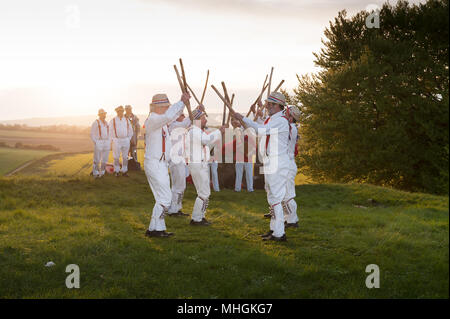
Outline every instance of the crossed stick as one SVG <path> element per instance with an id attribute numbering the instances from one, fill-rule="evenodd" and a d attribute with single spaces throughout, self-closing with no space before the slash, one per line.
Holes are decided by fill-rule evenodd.
<path id="1" fill-rule="evenodd" d="M 267 76 L 268 78 L 267 74 L 264 82 L 263 87 L 259 95 L 255 101 L 251 106 L 250 109 L 247 114 L 246 117 L 248 117 L 252 111 L 252 109 L 257 103 L 261 98 L 264 92 L 268 86 L 268 83 L 266 86 Z"/>
<path id="2" fill-rule="evenodd" d="M 201 101 L 199 101 L 199 100 L 190 86 L 187 83 L 187 87 L 191 93 L 198 104 L 199 105 L 203 105 Z M 207 115 L 206 110 L 205 113 L 204 111 L 205 115 Z"/>
<path id="3" fill-rule="evenodd" d="M 180 60 L 180 65 L 182 72 L 182 78 L 181 78 L 176 65 L 174 65 L 174 68 L 177 76 L 178 82 L 180 86 L 182 93 L 186 93 L 188 92 L 187 87 L 186 79 L 183 65 L 182 60 L 180 57 L 179 62 Z M 186 104 L 186 105 L 191 122 L 193 122 L 193 117 L 189 100 L 188 100 Z"/>
<path id="4" fill-rule="evenodd" d="M 224 103 L 225 106 L 228 107 L 230 113 L 232 114 L 236 113 L 233 109 L 229 102 L 227 101 L 217 89 L 214 85 L 211 85 L 212 88 L 216 93 L 219 97 Z M 244 126 L 244 123 L 241 119 L 240 121 L 243 126 Z"/>
<path id="5" fill-rule="evenodd" d="M 229 126 L 231 118 L 231 114 L 230 112 L 228 113 L 227 124 L 226 122 L 227 126 Z M 235 94 L 233 93 L 231 98 L 230 105 L 233 106 L 233 102 L 234 100 Z"/>

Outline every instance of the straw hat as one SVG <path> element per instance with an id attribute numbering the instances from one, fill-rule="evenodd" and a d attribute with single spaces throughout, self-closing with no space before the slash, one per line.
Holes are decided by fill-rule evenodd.
<path id="1" fill-rule="evenodd" d="M 165 107 L 170 106 L 170 103 L 168 98 L 166 94 L 157 94 L 153 96 L 152 101 L 150 105 L 150 107 Z"/>
<path id="2" fill-rule="evenodd" d="M 98 115 L 104 114 L 108 113 L 102 108 L 101 107 L 98 111 Z"/>
<path id="3" fill-rule="evenodd" d="M 281 93 L 277 92 L 272 92 L 266 100 L 268 102 L 278 104 L 282 106 L 285 106 L 286 104 L 285 96 Z"/>
<path id="4" fill-rule="evenodd" d="M 124 107 L 121 105 L 115 108 L 116 113 L 117 112 L 120 111 L 124 111 Z"/>
<path id="5" fill-rule="evenodd" d="M 125 110 L 130 109 L 131 110 L 132 109 L 131 105 L 126 105 L 125 108 Z"/>
<path id="6" fill-rule="evenodd" d="M 289 113 L 295 120 L 296 121 L 298 122 L 300 118 L 301 112 L 299 108 L 297 106 L 293 105 L 289 105 L 288 107 Z"/>
<path id="7" fill-rule="evenodd" d="M 194 120 L 198 120 L 199 119 L 204 115 L 206 114 L 197 107 L 197 108 L 192 111 L 192 115 Z"/>

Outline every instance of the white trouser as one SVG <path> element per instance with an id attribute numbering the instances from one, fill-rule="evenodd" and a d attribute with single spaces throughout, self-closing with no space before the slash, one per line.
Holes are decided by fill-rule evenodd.
<path id="1" fill-rule="evenodd" d="M 287 199 L 283 204 L 285 219 L 286 223 L 296 223 L 299 219 L 297 213 L 297 204 L 295 200 L 296 195 L 295 184 L 295 179 L 297 172 L 297 167 L 294 159 L 290 159 L 289 170 L 287 190 Z"/>
<path id="2" fill-rule="evenodd" d="M 123 174 L 124 173 L 128 171 L 128 154 L 130 145 L 130 141 L 129 138 L 113 138 L 113 148 L 114 168 L 114 172 L 118 173 L 120 170 Z M 120 169 L 120 155 L 122 152 L 122 169 Z"/>
<path id="3" fill-rule="evenodd" d="M 106 163 L 108 160 L 110 149 L 110 140 L 97 140 L 97 141 L 94 146 L 93 169 L 93 175 L 96 176 L 103 176 L 105 173 L 105 167 Z"/>
<path id="4" fill-rule="evenodd" d="M 191 176 L 197 192 L 197 197 L 194 204 L 192 215 L 192 219 L 198 222 L 205 218 L 206 210 L 209 202 L 210 190 L 210 181 L 208 164 L 206 161 L 201 163 L 190 163 L 188 164 Z"/>
<path id="5" fill-rule="evenodd" d="M 265 187 L 267 194 L 267 198 L 272 215 L 270 223 L 270 228 L 273 232 L 273 236 L 278 237 L 283 236 L 285 232 L 284 221 L 284 212 L 283 207 L 284 201 L 287 201 L 287 196 L 288 194 L 287 187 L 289 176 L 289 159 L 287 155 L 278 157 L 278 163 L 276 171 L 271 174 L 265 174 Z"/>
<path id="6" fill-rule="evenodd" d="M 250 163 L 237 162 L 235 165 L 236 174 L 235 183 L 235 191 L 241 191 L 242 180 L 244 171 L 245 170 L 246 181 L 247 189 L 249 192 L 253 191 L 253 165 L 250 161 Z"/>
<path id="7" fill-rule="evenodd" d="M 172 185 L 171 192 L 172 190 L 172 199 L 170 207 L 167 213 L 176 213 L 182 209 L 182 201 L 183 197 L 186 187 L 186 163 L 182 162 L 175 164 L 171 162 L 169 167 Z"/>
<path id="8" fill-rule="evenodd" d="M 211 178 L 213 186 L 214 191 L 218 192 L 220 190 L 218 178 L 218 163 L 215 161 L 211 162 L 210 161 L 209 165 L 211 172 Z"/>
<path id="9" fill-rule="evenodd" d="M 145 160 L 144 164 L 144 168 L 147 179 L 155 199 L 151 220 L 148 228 L 150 231 L 155 230 L 159 231 L 166 230 L 166 227 L 164 218 L 170 204 L 172 195 L 170 188 L 170 180 L 168 170 L 168 163 L 165 161 L 161 161 L 153 159 L 151 160 Z"/>

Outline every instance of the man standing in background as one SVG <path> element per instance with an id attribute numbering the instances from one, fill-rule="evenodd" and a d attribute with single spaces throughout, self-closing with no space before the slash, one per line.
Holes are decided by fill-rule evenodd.
<path id="1" fill-rule="evenodd" d="M 118 177 L 122 174 L 122 176 L 128 177 L 128 154 L 130 146 L 130 141 L 133 135 L 133 130 L 130 122 L 124 115 L 124 106 L 120 106 L 115 109 L 117 116 L 112 119 L 109 124 L 111 130 L 113 151 L 114 164 L 114 168 L 115 176 Z M 122 153 L 122 168 L 120 168 L 120 156 Z"/>
<path id="2" fill-rule="evenodd" d="M 139 118 L 135 115 L 132 113 L 132 109 L 131 105 L 126 105 L 125 108 L 125 117 L 130 121 L 133 132 L 133 135 L 130 141 L 130 145 L 129 154 L 133 159 L 136 162 L 138 162 L 137 154 L 137 150 L 138 138 L 140 131 Z"/>
<path id="3" fill-rule="evenodd" d="M 105 172 L 105 166 L 109 156 L 111 142 L 110 137 L 110 133 L 109 126 L 105 119 L 107 112 L 104 111 L 104 109 L 99 109 L 98 114 L 99 119 L 96 120 L 92 123 L 90 136 L 94 144 L 93 173 L 94 178 L 100 178 L 104 176 Z"/>
<path id="4" fill-rule="evenodd" d="M 168 210 L 168 216 L 189 216 L 182 211 L 182 202 L 184 194 L 186 187 L 186 163 L 183 158 L 183 160 L 175 163 L 171 160 L 169 164 L 170 175 L 172 184 L 172 201 L 170 206 Z M 186 118 L 184 114 L 181 114 L 178 118 L 169 125 L 169 132 L 171 139 L 172 145 L 175 145 L 178 141 L 179 138 L 183 138 L 185 134 L 173 134 L 173 131 L 179 128 L 187 129 L 191 124 L 190 118 Z M 182 156 L 182 153 L 177 155 Z"/>

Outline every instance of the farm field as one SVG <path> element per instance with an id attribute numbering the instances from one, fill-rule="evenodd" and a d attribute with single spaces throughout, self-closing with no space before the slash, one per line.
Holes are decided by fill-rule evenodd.
<path id="1" fill-rule="evenodd" d="M 37 132 L 21 130 L 0 130 L 0 142 L 4 142 L 10 146 L 14 146 L 18 142 L 25 144 L 37 145 L 42 144 L 46 144 L 55 146 L 59 148 L 61 152 L 80 152 L 92 150 L 93 146 L 89 136 L 74 134 L 53 133 L 45 132 Z"/>
<path id="2" fill-rule="evenodd" d="M 10 172 L 29 161 L 38 159 L 46 156 L 50 154 L 54 154 L 55 153 L 50 151 L 32 150 L 20 149 L 10 148 L 6 148 L 0 147 L 0 176 Z"/>
<path id="3" fill-rule="evenodd" d="M 97 181 L 87 176 L 65 177 L 16 176 L 0 179 L 0 294 L 1 298 L 279 298 L 448 298 L 449 272 L 449 197 L 405 192 L 367 185 L 314 184 L 297 186 L 297 200 L 300 214 L 300 228 L 287 230 L 287 243 L 263 242 L 258 235 L 268 230 L 268 220 L 261 218 L 267 212 L 266 193 L 261 190 L 237 193 L 227 190 L 212 193 L 207 217 L 213 224 L 208 227 L 190 227 L 188 217 L 166 217 L 167 228 L 176 235 L 168 239 L 144 237 L 154 200 L 143 172 L 131 172 L 129 179 L 109 176 Z M 73 263 L 79 265 L 81 274 L 81 289 L 65 288 L 65 266 Z M 380 268 L 380 289 L 367 289 L 365 267 L 376 263 Z M 196 191 L 188 185 L 184 202 L 184 212 L 191 212 Z M 57 265 L 48 269 L 43 266 L 51 260 Z"/>

